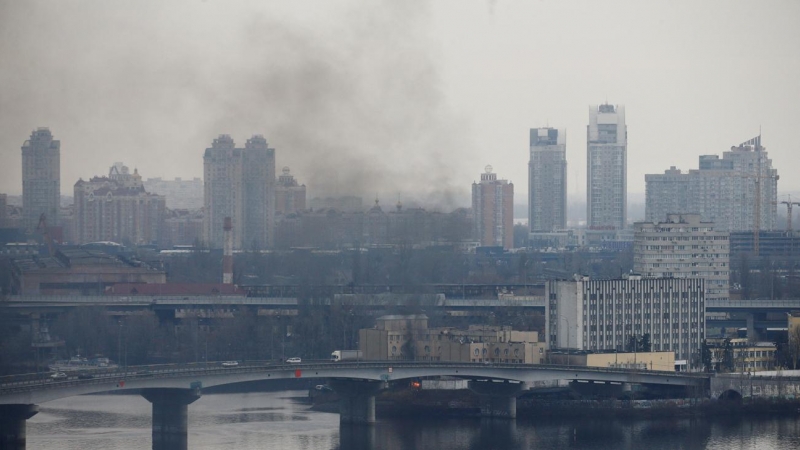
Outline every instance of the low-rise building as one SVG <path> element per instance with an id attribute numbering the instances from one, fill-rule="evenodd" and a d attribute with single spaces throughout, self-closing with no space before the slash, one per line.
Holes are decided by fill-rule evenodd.
<path id="1" fill-rule="evenodd" d="M 729 371 L 738 373 L 768 371 L 775 370 L 775 356 L 777 348 L 774 342 L 752 342 L 745 338 L 730 339 L 730 347 L 725 346 L 727 339 L 715 339 L 707 341 L 711 352 L 712 364 L 717 371 Z M 726 355 L 727 351 L 731 354 Z"/>
<path id="2" fill-rule="evenodd" d="M 547 344 L 539 341 L 537 332 L 512 330 L 509 326 L 490 326 L 472 325 L 466 330 L 451 328 L 428 328 L 428 318 L 424 315 L 391 315 L 378 318 L 375 329 L 363 329 L 359 331 L 359 346 L 366 360 L 403 360 L 537 364 L 545 363 Z"/>
<path id="3" fill-rule="evenodd" d="M 600 353 L 584 352 L 570 353 L 565 351 L 551 352 L 548 356 L 548 362 L 554 364 L 604 368 L 617 368 L 662 371 L 676 371 L 674 352 L 606 352 Z"/>
<path id="4" fill-rule="evenodd" d="M 54 256 L 32 256 L 14 259 L 12 263 L 12 293 L 20 295 L 101 295 L 107 287 L 119 283 L 166 283 L 166 275 L 164 271 L 154 269 L 141 262 L 130 259 L 122 255 L 111 255 L 105 252 L 85 249 L 66 249 L 55 251 Z"/>

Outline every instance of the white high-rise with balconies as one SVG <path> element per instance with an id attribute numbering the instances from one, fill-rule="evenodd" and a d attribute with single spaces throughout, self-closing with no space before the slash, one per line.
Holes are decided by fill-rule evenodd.
<path id="1" fill-rule="evenodd" d="M 587 130 L 587 226 L 591 229 L 609 229 L 620 230 L 626 228 L 627 202 L 627 130 L 624 107 L 606 104 L 598 105 L 590 108 L 590 120 Z"/>
<path id="2" fill-rule="evenodd" d="M 706 293 L 705 298 L 709 300 L 729 300 L 729 232 L 715 231 L 714 223 L 701 221 L 700 214 L 669 214 L 660 221 L 654 222 L 638 222 L 634 224 L 634 272 L 643 276 L 657 278 L 701 278 L 705 280 Z"/>

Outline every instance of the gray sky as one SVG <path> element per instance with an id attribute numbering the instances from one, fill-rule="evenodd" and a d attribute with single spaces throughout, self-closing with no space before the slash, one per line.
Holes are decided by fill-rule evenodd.
<path id="1" fill-rule="evenodd" d="M 548 125 L 567 129 L 570 197 L 585 195 L 585 131 L 590 103 L 625 104 L 629 137 L 628 192 L 643 193 L 645 173 L 659 173 L 673 164 L 682 169 L 697 168 L 697 155 L 721 152 L 758 134 L 761 125 L 764 143 L 780 174 L 779 191 L 799 191 L 797 125 L 800 119 L 800 3 L 795 0 L 737 1 L 505 0 L 369 1 L 78 1 L 0 0 L 0 192 L 21 193 L 21 146 L 36 126 L 48 126 L 61 143 L 62 193 L 70 196 L 76 179 L 105 174 L 116 160 L 138 168 L 143 177 L 202 177 L 202 152 L 219 133 L 229 133 L 241 145 L 253 134 L 263 134 L 277 151 L 278 167 L 289 165 L 297 178 L 308 186 L 309 196 L 339 194 L 381 195 L 387 205 L 399 198 L 449 206 L 468 202 L 471 184 L 487 164 L 516 184 L 517 203 L 527 203 L 528 128 Z"/>

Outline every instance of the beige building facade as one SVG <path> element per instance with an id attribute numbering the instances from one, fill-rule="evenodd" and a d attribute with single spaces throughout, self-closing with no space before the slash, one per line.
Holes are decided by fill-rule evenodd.
<path id="1" fill-rule="evenodd" d="M 675 371 L 675 353 L 670 351 L 663 352 L 639 352 L 633 353 L 629 352 L 611 353 L 587 353 L 583 352 L 576 354 L 568 354 L 564 352 L 550 355 L 549 362 L 554 364 L 569 365 L 603 368 L 617 368 L 662 371 Z"/>
<path id="2" fill-rule="evenodd" d="M 535 364 L 545 363 L 547 344 L 539 341 L 537 332 L 516 331 L 506 326 L 486 326 L 472 325 L 466 330 L 447 328 L 428 328 L 428 317 L 423 315 L 412 315 L 408 316 L 385 316 L 378 318 L 374 329 L 363 329 L 359 331 L 359 349 L 363 352 L 365 360 L 404 360 Z"/>

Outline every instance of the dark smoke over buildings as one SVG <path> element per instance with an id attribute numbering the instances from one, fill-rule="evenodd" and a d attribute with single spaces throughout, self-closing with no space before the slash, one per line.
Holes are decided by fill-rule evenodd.
<path id="1" fill-rule="evenodd" d="M 390 203 L 398 199 L 444 209 L 467 204 L 468 184 L 451 178 L 452 173 L 472 173 L 463 166 L 471 164 L 468 126 L 446 105 L 436 67 L 437 43 L 430 35 L 428 2 L 368 2 L 333 9 L 334 18 L 317 17 L 331 12 L 308 10 L 309 20 L 281 12 L 280 6 L 252 3 L 245 6 L 214 1 L 168 3 L 149 1 L 101 3 L 91 2 L 0 1 L 0 55 L 6 68 L 0 74 L 0 82 L 9 87 L 0 91 L 0 141 L 4 148 L 18 148 L 32 128 L 48 125 L 63 141 L 63 178 L 66 184 L 98 172 L 115 160 L 123 160 L 154 176 L 198 176 L 202 169 L 202 151 L 213 138 L 224 132 L 241 141 L 254 134 L 263 134 L 276 152 L 279 166 L 290 165 L 309 187 L 309 195 L 341 195 L 380 196 Z M 18 177 L 15 165 L 3 170 L 3 176 Z M 34 23 L 47 24 L 34 33 L 28 30 Z"/>

